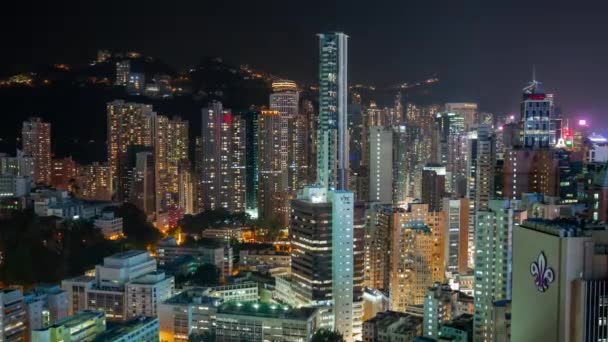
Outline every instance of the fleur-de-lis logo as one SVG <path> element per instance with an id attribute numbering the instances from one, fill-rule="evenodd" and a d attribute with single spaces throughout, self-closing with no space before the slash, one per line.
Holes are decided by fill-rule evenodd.
<path id="1" fill-rule="evenodd" d="M 544 292 L 548 289 L 550 284 L 555 280 L 555 275 L 553 269 L 547 266 L 546 256 L 545 258 L 544 252 L 541 252 L 538 257 L 538 260 L 530 265 L 530 272 L 534 279 L 535 284 L 539 292 Z"/>

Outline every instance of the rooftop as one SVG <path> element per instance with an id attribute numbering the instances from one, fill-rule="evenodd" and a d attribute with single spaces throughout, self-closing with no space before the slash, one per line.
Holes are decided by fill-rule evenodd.
<path id="1" fill-rule="evenodd" d="M 128 250 L 130 251 L 120 252 L 112 255 L 106 258 L 119 259 L 124 260 L 129 258 L 143 254 L 148 254 L 148 252 L 143 250 Z"/>
<path id="2" fill-rule="evenodd" d="M 221 305 L 218 309 L 218 314 L 223 314 L 247 316 L 261 317 L 283 319 L 306 320 L 315 314 L 316 309 L 308 307 L 300 308 L 293 308 L 287 305 L 269 304 L 258 302 L 229 302 Z"/>
<path id="3" fill-rule="evenodd" d="M 100 311 L 85 310 L 63 319 L 58 321 L 51 325 L 45 328 L 37 329 L 35 330 L 39 331 L 43 331 L 52 328 L 56 328 L 62 326 L 69 328 L 78 326 L 85 322 L 96 319 L 105 319 L 105 312 Z"/>
<path id="4" fill-rule="evenodd" d="M 207 295 L 208 289 L 199 287 L 188 289 L 170 298 L 163 302 L 165 304 L 183 305 L 194 304 L 217 306 L 221 305 L 221 299 Z"/>
<path id="5" fill-rule="evenodd" d="M 158 318 L 154 317 L 140 317 L 124 323 L 116 324 L 109 324 L 107 331 L 97 336 L 93 341 L 96 342 L 109 341 L 113 341 L 119 338 L 131 333 L 136 330 L 141 328 L 146 325 L 155 323 L 158 324 Z"/>

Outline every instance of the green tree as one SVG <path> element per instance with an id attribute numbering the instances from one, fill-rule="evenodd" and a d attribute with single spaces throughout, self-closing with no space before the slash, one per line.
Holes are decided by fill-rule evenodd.
<path id="1" fill-rule="evenodd" d="M 311 342 L 344 342 L 344 338 L 343 338 L 342 334 L 338 333 L 339 332 L 332 331 L 325 329 L 318 329 L 314 334 L 311 339 Z"/>
<path id="2" fill-rule="evenodd" d="M 125 203 L 115 209 L 116 215 L 123 218 L 123 232 L 126 237 L 127 241 L 133 248 L 144 249 L 149 245 L 154 244 L 163 236 L 148 220 L 144 212 L 131 203 Z"/>

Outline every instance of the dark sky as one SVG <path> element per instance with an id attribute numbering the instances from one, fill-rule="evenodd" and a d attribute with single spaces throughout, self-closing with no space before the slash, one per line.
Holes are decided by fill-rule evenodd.
<path id="1" fill-rule="evenodd" d="M 317 77 L 317 42 L 315 34 L 327 30 L 341 30 L 350 35 L 350 77 L 352 81 L 383 85 L 420 78 L 436 73 L 450 86 L 451 96 L 447 100 L 477 100 L 487 110 L 502 113 L 517 110 L 520 90 L 531 77 L 532 64 L 536 64 L 537 76 L 547 91 L 554 92 L 566 115 L 591 115 L 598 121 L 608 108 L 608 5 L 601 2 L 573 1 L 440 1 L 418 0 L 282 1 L 246 0 L 187 1 L 183 0 L 111 1 L 82 0 L 70 2 L 44 1 L 23 1 L 23 5 L 12 4 L 2 10 L 0 28 L 2 45 L 2 66 L 59 61 L 74 62 L 92 58 L 98 48 L 137 49 L 148 55 L 157 56 L 181 70 L 205 56 L 221 56 L 230 61 L 250 64 L 264 70 L 305 82 L 314 82 Z"/>

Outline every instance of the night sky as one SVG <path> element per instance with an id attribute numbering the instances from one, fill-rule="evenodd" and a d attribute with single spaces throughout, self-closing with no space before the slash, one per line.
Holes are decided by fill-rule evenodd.
<path id="1" fill-rule="evenodd" d="M 573 1 L 496 1 L 365 1 L 361 0 L 339 1 L 270 1 L 240 0 L 236 1 L 124 0 L 120 1 L 26 2 L 22 5 L 3 4 L 0 27 L 2 45 L 1 68 L 47 62 L 81 62 L 93 58 L 98 48 L 117 50 L 136 50 L 162 59 L 178 69 L 184 69 L 195 63 L 203 56 L 219 56 L 236 63 L 247 63 L 260 69 L 301 82 L 315 82 L 317 78 L 317 32 L 340 29 L 350 35 L 350 77 L 352 81 L 384 86 L 437 74 L 449 88 L 451 101 L 471 100 L 479 101 L 483 109 L 501 114 L 517 110 L 521 88 L 531 79 L 532 65 L 536 65 L 537 76 L 546 90 L 554 93 L 566 116 L 591 116 L 597 121 L 608 109 L 608 5 L 601 2 Z"/>

